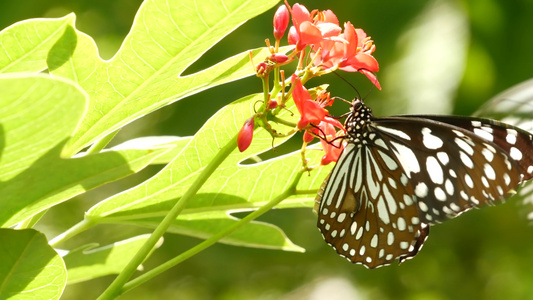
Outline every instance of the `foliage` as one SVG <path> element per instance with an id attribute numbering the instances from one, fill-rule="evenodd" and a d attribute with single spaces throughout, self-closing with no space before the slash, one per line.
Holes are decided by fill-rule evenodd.
<path id="1" fill-rule="evenodd" d="M 236 149 L 236 136 L 243 123 L 255 113 L 257 100 L 264 100 L 263 95 L 250 93 L 259 91 L 259 80 L 244 81 L 242 88 L 228 87 L 230 95 L 206 90 L 255 74 L 245 47 L 237 54 L 218 49 L 218 54 L 208 50 L 244 22 L 272 8 L 278 1 L 227 0 L 222 2 L 145 0 L 139 8 L 130 31 L 120 48 L 110 60 L 102 59 L 94 39 L 77 28 L 77 15 L 70 13 L 58 18 L 30 19 L 13 24 L 0 32 L 0 150 L 0 267 L 0 298 L 23 298 L 58 299 L 68 284 L 64 298 L 75 297 L 75 291 L 84 281 L 103 282 L 94 297 L 100 295 L 109 283 L 109 278 L 93 279 L 123 272 L 130 261 L 150 239 L 143 229 L 156 230 L 180 199 L 186 199 L 163 231 L 206 240 L 197 247 L 180 235 L 178 243 L 171 243 L 176 237 L 169 235 L 168 257 L 159 260 L 172 262 L 165 270 L 217 242 L 231 245 L 289 251 L 278 262 L 292 263 L 282 271 L 270 269 L 269 262 L 245 259 L 241 253 L 257 253 L 269 256 L 264 250 L 219 248 L 224 255 L 211 252 L 219 261 L 203 256 L 209 267 L 184 264 L 182 271 L 192 276 L 204 268 L 205 276 L 217 271 L 214 281 L 223 282 L 238 275 L 223 274 L 216 265 L 227 262 L 227 253 L 239 253 L 231 263 L 244 274 L 263 267 L 269 280 L 288 290 L 319 276 L 310 269 L 312 258 L 290 252 L 304 252 L 287 235 L 312 252 L 318 247 L 309 235 L 321 243 L 310 209 L 315 193 L 330 168 L 324 167 L 302 175 L 300 152 L 291 146 L 290 136 L 275 139 L 274 147 L 282 153 L 272 153 L 272 135 L 262 127 L 254 129 L 252 145 L 243 154 Z M 474 235 L 463 235 L 465 226 L 479 233 L 491 229 L 511 248 L 521 246 L 505 234 L 525 225 L 511 216 L 500 229 L 484 216 L 488 228 L 476 224 L 476 219 L 450 222 L 456 241 L 438 229 L 434 237 L 455 246 L 437 249 L 429 244 L 423 252 L 441 258 L 419 258 L 419 264 L 383 269 L 368 275 L 339 259 L 327 247 L 317 270 L 327 263 L 326 276 L 334 274 L 334 267 L 362 285 L 393 288 L 389 291 L 373 291 L 374 295 L 393 298 L 458 298 L 445 283 L 435 292 L 430 291 L 431 279 L 451 272 L 459 278 L 470 278 L 467 268 L 459 267 L 462 261 L 476 258 L 476 282 L 465 288 L 467 296 L 476 297 L 475 290 L 485 289 L 484 296 L 514 288 L 512 295 L 533 295 L 531 289 L 510 278 L 528 275 L 516 255 L 498 256 L 497 251 L 513 251 Z M 128 128 L 161 115 L 169 107 L 176 110 L 175 123 L 182 124 L 180 133 L 195 133 L 191 136 L 160 138 L 173 130 L 147 131 L 159 137 L 132 139 L 121 145 L 103 149 L 110 140 L 126 140 Z M 501 81 L 482 75 L 481 94 L 485 97 L 498 90 L 489 90 L 491 80 L 502 89 L 527 78 L 506 76 L 519 71 L 494 69 L 491 76 L 505 76 Z M 68 229 L 49 229 L 52 219 L 70 217 L 62 214 L 64 207 L 85 197 L 95 199 L 71 213 L 79 222 Z M 472 69 L 484 63 L 469 58 L 464 82 L 453 87 L 463 95 L 469 95 Z M 250 45 L 241 31 L 241 37 L 228 36 L 230 48 L 240 43 L 255 49 L 266 36 L 254 32 Z M 519 110 L 495 105 L 483 113 L 494 116 L 507 117 Z M 381 49 L 394 48 L 391 40 L 379 43 L 381 27 L 365 27 Z M 373 24 L 368 16 L 382 19 L 381 10 L 370 4 L 368 15 L 360 15 L 360 23 Z M 257 297 L 258 293 L 236 284 L 234 296 L 244 298 Z M 133 184 L 124 183 L 146 168 L 158 172 Z M 289 105 L 287 110 L 281 111 L 279 116 L 297 123 L 296 107 Z M 252 50 L 254 62 L 264 61 L 270 53 L 265 47 Z M 283 286 L 284 273 L 300 272 L 294 286 Z M 161 253 L 161 239 L 154 238 L 146 253 Z M 483 30 L 484 21 L 471 12 L 470 22 Z M 253 220 L 273 206 L 283 209 L 267 215 L 260 221 Z M 115 291 L 124 292 L 144 282 L 141 278 Z M 158 268 L 146 256 L 138 258 L 149 270 Z M 483 41 L 474 39 L 475 44 L 464 56 L 470 58 Z M 319 162 L 322 154 L 313 151 L 306 154 L 311 161 Z M 458 103 L 455 108 L 469 114 L 473 109 L 467 104 Z M 453 252 L 459 243 L 470 244 L 468 252 Z M 289 208 L 305 208 L 306 215 L 294 222 L 297 212 Z M 422 4 L 408 4 L 414 7 L 408 14 L 420 13 Z M 481 283 L 488 278 L 498 283 L 489 288 Z M 339 19 L 348 20 L 353 16 L 341 11 Z M 98 192 L 107 188 L 109 197 L 98 196 Z M 394 58 L 395 54 L 381 60 L 383 66 Z M 45 239 L 34 227 L 55 238 Z M 399 35 L 400 27 L 391 29 L 390 35 Z M 286 222 L 287 234 L 276 224 Z M 115 182 L 118 190 L 109 189 L 109 182 Z M 242 282 L 256 282 L 254 278 L 241 278 Z M 214 289 L 230 291 L 225 284 Z M 497 277 L 490 277 L 491 270 L 498 270 Z M 161 282 L 150 281 L 154 290 Z M 384 75 L 382 86 L 391 81 Z M 257 155 L 265 160 L 258 163 L 254 160 Z M 496 246 L 492 253 L 482 249 Z M 187 97 L 186 104 L 174 103 Z M 218 156 L 223 152 L 228 155 L 224 160 Z M 125 237 L 117 234 L 125 227 Z M 297 223 L 312 225 L 303 229 Z M 387 9 L 397 12 L 391 3 Z M 249 81 L 257 85 L 251 91 Z M 445 277 L 448 282 L 462 282 Z"/>

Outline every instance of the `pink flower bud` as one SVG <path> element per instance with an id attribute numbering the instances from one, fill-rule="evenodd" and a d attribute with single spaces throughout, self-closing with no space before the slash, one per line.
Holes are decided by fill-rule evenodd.
<path id="1" fill-rule="evenodd" d="M 271 99 L 268 104 L 269 109 L 273 109 L 277 107 L 278 106 L 278 102 L 275 100 L 273 100 Z"/>
<path id="2" fill-rule="evenodd" d="M 277 10 L 274 16 L 273 22 L 274 26 L 274 36 L 276 40 L 280 40 L 283 36 L 287 28 L 289 21 L 290 15 L 289 17 L 289 12 L 286 6 L 282 4 Z"/>
<path id="3" fill-rule="evenodd" d="M 253 137 L 254 125 L 254 121 L 253 117 L 248 119 L 247 119 L 238 134 L 237 141 L 238 147 L 240 151 L 241 152 L 245 151 L 250 145 Z"/>
<path id="4" fill-rule="evenodd" d="M 305 131 L 303 137 L 304 142 L 309 143 L 313 141 L 314 137 L 312 134 L 307 131 Z"/>
<path id="5" fill-rule="evenodd" d="M 291 26 L 289 30 L 288 37 L 288 43 L 291 45 L 295 45 L 298 43 L 299 39 L 299 35 L 295 27 L 293 26 Z"/>
<path id="6" fill-rule="evenodd" d="M 256 68 L 257 76 L 263 76 L 267 74 L 268 72 L 268 66 L 266 62 L 262 62 L 258 64 L 257 64 Z"/>
<path id="7" fill-rule="evenodd" d="M 287 61 L 288 60 L 288 56 L 284 54 L 280 53 L 275 53 L 271 55 L 270 60 L 274 62 L 275 63 L 283 63 Z"/>

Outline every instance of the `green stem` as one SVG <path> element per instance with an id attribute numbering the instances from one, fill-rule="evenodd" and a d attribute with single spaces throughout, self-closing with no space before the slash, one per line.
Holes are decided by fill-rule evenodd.
<path id="1" fill-rule="evenodd" d="M 53 247 L 54 247 L 68 239 L 90 228 L 95 225 L 94 223 L 89 220 L 85 219 L 83 220 L 56 237 L 49 241 L 49 245 Z"/>
<path id="2" fill-rule="evenodd" d="M 273 116 L 269 116 L 269 119 L 274 122 L 276 123 L 285 125 L 289 127 L 294 128 L 298 125 L 294 123 L 280 118 L 275 117 L 277 116 L 271 115 Z"/>
<path id="3" fill-rule="evenodd" d="M 140 264 L 145 260 L 158 241 L 167 230 L 190 200 L 195 196 L 198 191 L 221 163 L 226 159 L 237 146 L 237 136 L 235 136 L 220 150 L 204 169 L 185 193 L 176 203 L 153 232 L 149 238 L 128 264 L 98 299 L 100 300 L 109 299 L 113 299 L 120 295 L 124 285 L 137 269 Z"/>
<path id="4" fill-rule="evenodd" d="M 282 193 L 257 210 L 251 213 L 239 221 L 228 227 L 201 243 L 185 252 L 170 260 L 149 271 L 130 281 L 123 286 L 121 293 L 122 294 L 140 285 L 191 257 L 195 255 L 216 243 L 220 240 L 246 224 L 272 209 L 275 206 L 288 197 L 292 195 L 296 192 L 296 186 L 304 172 L 299 171 L 288 188 Z"/>
<path id="5" fill-rule="evenodd" d="M 110 141 L 114 138 L 119 131 L 120 130 L 117 130 L 113 132 L 96 141 L 91 147 L 87 150 L 86 155 L 97 153 L 99 152 L 107 146 Z"/>

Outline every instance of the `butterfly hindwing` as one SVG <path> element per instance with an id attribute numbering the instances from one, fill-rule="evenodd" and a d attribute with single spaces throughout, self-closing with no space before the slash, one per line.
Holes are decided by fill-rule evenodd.
<path id="1" fill-rule="evenodd" d="M 329 177 L 325 182 L 317 197 L 318 226 L 327 242 L 341 255 L 355 263 L 360 263 L 370 268 L 391 264 L 396 258 L 407 259 L 415 255 L 421 247 L 427 235 L 428 228 L 419 221 L 412 188 L 399 165 L 394 163 L 392 158 L 386 153 L 391 150 L 381 147 L 371 147 L 367 146 L 357 147 L 353 144 L 348 144 Z M 402 194 L 401 200 L 394 197 L 398 194 Z"/>

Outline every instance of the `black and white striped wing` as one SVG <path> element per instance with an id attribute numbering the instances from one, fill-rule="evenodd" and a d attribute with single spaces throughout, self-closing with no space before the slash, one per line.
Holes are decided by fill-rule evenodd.
<path id="1" fill-rule="evenodd" d="M 414 189 L 421 220 L 425 223 L 432 224 L 457 215 L 471 208 L 503 201 L 522 181 L 532 179 L 533 165 L 533 144 L 531 134 L 516 127 L 490 120 L 462 117 L 440 116 L 404 116 L 378 119 L 372 124 L 380 132 L 385 132 L 383 138 L 402 155 L 396 156 L 401 160 L 401 164 L 410 172 L 409 177 Z"/>
<path id="2" fill-rule="evenodd" d="M 372 118 L 358 138 L 350 141 L 317 196 L 315 208 L 318 215 L 318 226 L 326 241 L 341 255 L 355 263 L 361 263 L 370 268 L 389 264 L 397 258 L 401 261 L 416 255 L 428 234 L 428 225 L 453 217 L 471 208 L 504 200 L 522 181 L 533 178 L 533 149 L 532 136 L 527 132 L 505 124 L 487 120 L 461 117 L 417 116 L 403 116 L 386 118 Z"/>
<path id="3" fill-rule="evenodd" d="M 421 247 L 428 233 L 428 227 L 420 222 L 413 189 L 404 171 L 390 151 L 382 142 L 378 141 L 374 146 L 366 145 L 359 147 L 351 143 L 347 145 L 329 177 L 324 183 L 316 198 L 315 210 L 318 215 L 318 226 L 325 240 L 342 256 L 355 263 L 360 263 L 370 268 L 391 264 L 396 258 L 406 259 L 415 255 Z"/>

